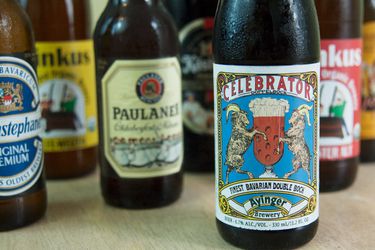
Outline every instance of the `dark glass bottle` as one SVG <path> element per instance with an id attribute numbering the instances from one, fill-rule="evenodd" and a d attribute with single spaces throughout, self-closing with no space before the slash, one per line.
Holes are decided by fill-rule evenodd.
<path id="1" fill-rule="evenodd" d="M 334 191 L 343 189 L 349 187 L 354 182 L 357 172 L 359 162 L 360 146 L 361 92 L 361 70 L 363 6 L 363 1 L 349 0 L 335 0 L 329 1 L 317 0 L 316 3 L 319 20 L 322 41 L 321 45 L 322 49 L 321 98 L 320 173 L 320 183 L 321 191 Z"/>
<path id="2" fill-rule="evenodd" d="M 216 13 L 213 44 L 214 48 L 214 60 L 216 128 L 215 134 L 216 144 L 216 205 L 217 227 L 223 238 L 238 247 L 249 249 L 291 249 L 302 245 L 313 239 L 318 227 L 318 149 L 318 83 L 320 53 L 318 20 L 313 0 L 265 0 L 241 1 L 221 0 Z M 302 198 L 294 191 L 303 189 L 312 193 L 304 193 Z M 281 204 L 289 204 L 284 211 Z M 292 207 L 301 206 L 299 211 Z"/>
<path id="3" fill-rule="evenodd" d="M 2 133 L 0 141 L 1 159 L 0 174 L 1 178 L 0 189 L 0 231 L 9 230 L 24 226 L 38 220 L 45 214 L 47 199 L 43 170 L 43 153 L 42 142 L 39 136 L 40 130 L 40 122 L 38 82 L 36 74 L 36 60 L 34 44 L 34 37 L 29 19 L 16 0 L 0 0 L 0 23 L 5 24 L 0 26 L 0 115 L 2 131 L 7 127 L 12 128 L 7 130 L 6 134 Z"/>
<path id="4" fill-rule="evenodd" d="M 102 193 L 106 202 L 112 205 L 130 208 L 146 208 L 164 206 L 178 199 L 182 189 L 182 175 L 181 171 L 183 143 L 181 109 L 181 78 L 180 67 L 177 59 L 178 49 L 178 37 L 172 19 L 162 4 L 160 0 L 111 0 L 108 4 L 97 25 L 95 32 L 95 49 L 97 61 L 97 82 L 100 134 L 100 156 Z"/>
<path id="5" fill-rule="evenodd" d="M 46 175 L 50 179 L 60 179 L 78 177 L 90 173 L 95 169 L 97 162 L 97 143 L 98 145 L 95 82 L 95 62 L 92 39 L 90 39 L 89 10 L 86 0 L 53 0 L 28 0 L 26 9 L 30 17 L 35 31 L 37 52 L 39 60 L 38 73 L 40 80 L 40 87 L 43 119 L 45 123 L 45 130 L 42 135 L 44 143 Z"/>
<path id="6" fill-rule="evenodd" d="M 180 29 L 179 35 L 181 47 L 181 55 L 180 59 L 181 63 L 183 80 L 183 109 L 184 131 L 184 169 L 188 171 L 199 172 L 214 172 L 214 105 L 212 83 L 212 47 L 213 21 L 218 0 L 190 0 L 186 1 L 176 0 L 167 0 L 166 2 L 168 7 Z"/>
<path id="7" fill-rule="evenodd" d="M 366 162 L 375 162 L 375 2 L 370 0 L 365 0 L 365 8 L 363 35 L 364 42 L 363 59 L 363 73 L 362 100 L 361 141 L 361 161 Z"/>
<path id="8" fill-rule="evenodd" d="M 192 10 L 191 5 L 191 1 L 187 0 L 163 0 L 163 2 L 165 6 L 172 16 L 178 29 L 180 29 L 187 23 L 188 19 L 192 19 L 189 17 L 188 12 Z"/>

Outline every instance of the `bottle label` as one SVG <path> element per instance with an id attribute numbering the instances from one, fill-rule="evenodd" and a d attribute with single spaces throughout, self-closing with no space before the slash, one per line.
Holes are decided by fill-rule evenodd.
<path id="1" fill-rule="evenodd" d="M 201 18 L 193 21 L 185 26 L 180 33 L 180 41 L 182 46 L 181 57 L 181 63 L 183 79 L 183 117 L 184 125 L 192 132 L 198 134 L 214 135 L 214 103 L 212 83 L 212 64 L 213 66 L 212 54 L 213 18 Z"/>
<path id="2" fill-rule="evenodd" d="M 319 181 L 318 169 L 319 165 L 318 147 L 319 133 L 319 104 L 318 99 L 319 63 L 303 65 L 283 66 L 244 66 L 214 65 L 215 87 L 216 179 L 216 216 L 222 222 L 231 226 L 245 229 L 267 231 L 293 229 L 307 225 L 317 220 L 319 215 L 318 207 Z"/>
<path id="3" fill-rule="evenodd" d="M 321 98 L 320 109 L 321 120 L 320 143 L 320 160 L 333 161 L 356 157 L 359 155 L 360 124 L 361 96 L 361 75 L 362 53 L 362 39 L 344 39 L 342 40 L 322 40 L 321 47 L 321 77 L 320 94 Z"/>
<path id="4" fill-rule="evenodd" d="M 104 147 L 106 158 L 119 176 L 125 178 L 148 178 L 169 175 L 180 171 L 183 158 L 183 144 L 181 106 L 181 71 L 177 58 L 164 58 L 166 59 L 143 60 L 123 60 L 115 61 L 103 77 L 102 82 Z"/>
<path id="5" fill-rule="evenodd" d="M 41 131 L 41 115 L 37 76 L 32 66 L 23 59 L 14 57 L 0 56 L 0 196 L 13 196 L 24 192 L 31 188 L 40 177 L 43 167 L 43 152 L 42 141 L 39 136 Z"/>
<path id="6" fill-rule="evenodd" d="M 364 25 L 364 40 L 363 63 L 363 75 L 362 98 L 362 113 L 361 138 L 365 140 L 375 140 L 375 22 L 371 22 Z"/>
<path id="7" fill-rule="evenodd" d="M 45 152 L 58 152 L 78 150 L 93 147 L 98 144 L 97 125 L 97 114 L 95 84 L 95 60 L 93 50 L 93 44 L 91 40 L 84 40 L 82 41 L 52 42 L 38 42 L 36 46 L 39 58 L 38 74 L 40 81 L 40 89 L 42 112 L 43 131 L 42 135 Z"/>

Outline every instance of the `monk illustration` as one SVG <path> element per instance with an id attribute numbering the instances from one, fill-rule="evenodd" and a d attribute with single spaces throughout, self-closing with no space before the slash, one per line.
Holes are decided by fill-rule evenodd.
<path id="1" fill-rule="evenodd" d="M 68 90 L 66 94 L 63 101 L 61 103 L 61 110 L 69 113 L 73 113 L 75 112 L 75 108 L 77 103 L 77 98 L 71 90 Z"/>
<path id="2" fill-rule="evenodd" d="M 343 120 L 344 121 L 344 114 L 347 103 L 342 92 L 336 87 L 334 92 L 333 101 L 329 109 L 329 113 L 330 117 L 338 118 Z M 345 122 L 343 122 L 343 126 L 347 134 L 349 135 L 349 132 L 347 126 Z"/>

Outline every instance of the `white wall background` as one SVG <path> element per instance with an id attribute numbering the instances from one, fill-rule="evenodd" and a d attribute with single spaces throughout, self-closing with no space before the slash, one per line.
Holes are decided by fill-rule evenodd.
<path id="1" fill-rule="evenodd" d="M 109 0 L 88 0 L 90 4 L 91 14 L 91 24 L 92 30 L 94 30 L 96 25 L 96 23 L 101 14 L 105 7 L 108 1 Z"/>

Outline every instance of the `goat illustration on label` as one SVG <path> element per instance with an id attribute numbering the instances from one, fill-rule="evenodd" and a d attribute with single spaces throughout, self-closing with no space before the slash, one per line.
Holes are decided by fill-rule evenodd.
<path id="1" fill-rule="evenodd" d="M 279 100 L 270 98 L 256 99 L 250 102 L 249 107 L 253 113 L 254 127 L 247 132 L 246 128 L 249 124 L 246 112 L 240 109 L 237 104 L 230 104 L 226 109 L 228 121 L 230 112 L 232 112 L 232 118 L 233 128 L 231 137 L 227 147 L 226 164 L 228 167 L 226 175 L 226 182 L 229 183 L 229 174 L 234 170 L 240 174 L 246 174 L 251 178 L 255 177 L 250 171 L 246 171 L 241 169 L 244 163 L 243 156 L 254 140 L 254 155 L 257 160 L 264 165 L 266 170 L 259 178 L 278 178 L 273 169 L 274 165 L 283 157 L 284 143 L 288 144 L 288 148 L 292 153 L 294 157 L 292 161 L 293 165 L 293 170 L 285 174 L 283 178 L 288 178 L 295 173 L 301 168 L 305 170 L 308 176 L 308 181 L 310 184 L 310 151 L 304 139 L 304 135 L 306 124 L 311 127 L 309 111 L 313 108 L 306 105 L 302 105 L 294 111 L 289 121 L 291 127 L 286 133 L 284 132 L 285 114 L 289 112 L 289 102 L 283 99 Z"/>
<path id="2" fill-rule="evenodd" d="M 257 225 L 250 222 L 255 220 L 264 222 L 262 230 L 277 230 L 274 228 L 292 228 L 297 225 L 306 225 L 312 222 L 317 218 L 318 194 L 318 169 L 319 157 L 318 153 L 319 109 L 318 92 L 319 72 L 318 65 L 301 66 L 301 73 L 287 72 L 295 69 L 285 68 L 286 73 L 274 74 L 263 73 L 264 69 L 255 67 L 253 73 L 245 73 L 250 69 L 237 66 L 215 65 L 216 83 L 216 127 L 217 145 L 216 152 L 218 168 L 218 220 L 243 228 L 258 229 Z M 272 222 L 280 221 L 277 227 Z"/>

